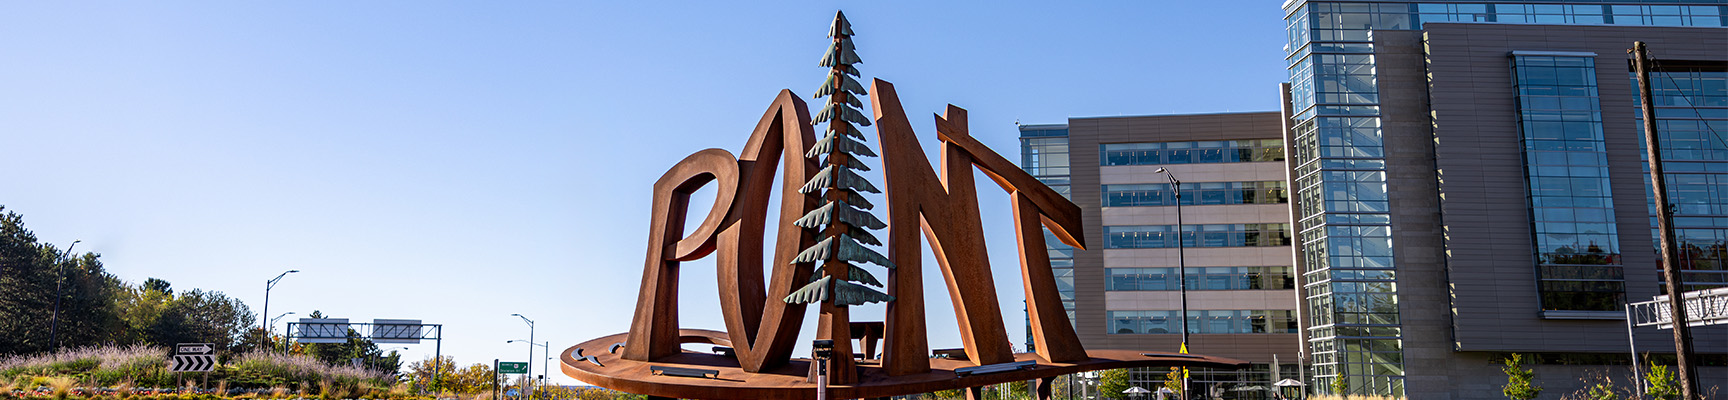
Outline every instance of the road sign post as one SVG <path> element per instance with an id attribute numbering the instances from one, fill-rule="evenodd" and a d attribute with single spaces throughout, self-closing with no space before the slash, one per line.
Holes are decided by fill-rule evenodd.
<path id="1" fill-rule="evenodd" d="M 182 343 L 175 346 L 176 351 L 171 360 L 170 372 L 209 372 L 214 369 L 216 362 L 215 346 L 210 343 Z"/>

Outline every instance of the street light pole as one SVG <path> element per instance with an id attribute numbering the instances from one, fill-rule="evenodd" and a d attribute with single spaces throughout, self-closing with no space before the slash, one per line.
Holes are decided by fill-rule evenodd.
<path id="1" fill-rule="evenodd" d="M 1189 332 L 1188 300 L 1186 283 L 1185 248 L 1184 228 L 1182 218 L 1181 181 L 1166 169 L 1161 167 L 1154 172 L 1165 174 L 1172 186 L 1172 190 L 1175 195 L 1177 227 L 1176 234 L 1178 245 L 1180 314 L 1181 312 L 1181 344 L 1180 351 L 1185 354 L 1188 352 Z M 1183 380 L 1183 396 L 1187 398 L 1189 389 L 1187 371 L 1184 367 Z"/>
<path id="2" fill-rule="evenodd" d="M 270 319 L 266 334 L 265 341 L 270 342 L 273 335 L 274 325 L 278 320 L 289 315 L 295 314 L 295 312 L 288 312 L 275 317 Z M 273 348 L 273 344 L 270 346 Z"/>
<path id="3" fill-rule="evenodd" d="M 264 304 L 264 308 L 261 317 L 268 317 L 269 298 L 271 290 L 276 283 L 288 274 L 300 272 L 297 270 L 290 270 L 280 274 L 276 277 L 267 281 L 266 290 L 266 294 Z M 267 332 L 266 341 L 269 339 Z M 265 323 L 265 321 L 260 321 L 261 323 Z M 259 346 L 263 346 L 261 342 Z"/>
<path id="4" fill-rule="evenodd" d="M 541 376 L 538 380 L 544 385 L 546 381 L 546 377 L 549 373 L 548 361 L 551 359 L 549 355 L 549 341 L 542 343 L 529 342 L 531 351 L 536 345 L 542 349 L 543 361 L 543 371 Z M 510 340 L 506 343 L 513 343 L 524 340 Z M 533 358 L 529 358 L 530 362 Z"/>
<path id="5" fill-rule="evenodd" d="M 57 287 L 51 326 L 50 351 L 54 354 L 57 361 L 57 338 L 58 316 L 63 295 L 63 272 L 65 261 L 70 255 L 73 249 L 82 240 L 75 240 L 62 255 L 58 261 L 56 277 Z"/>
<path id="6" fill-rule="evenodd" d="M 533 377 L 531 365 L 533 345 L 534 343 L 534 321 L 527 318 L 520 314 L 512 314 L 512 316 L 517 316 L 527 323 L 530 327 L 529 351 L 528 358 L 524 360 L 527 367 L 528 371 L 525 381 L 529 383 L 527 386 L 532 386 L 532 377 Z M 527 398 L 531 396 L 532 392 L 531 391 L 524 397 Z"/>

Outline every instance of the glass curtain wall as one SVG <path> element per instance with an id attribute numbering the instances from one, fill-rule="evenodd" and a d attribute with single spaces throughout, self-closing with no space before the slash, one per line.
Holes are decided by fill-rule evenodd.
<path id="1" fill-rule="evenodd" d="M 1674 206 L 1674 224 L 1685 291 L 1692 291 L 1728 286 L 1728 268 L 1724 261 L 1728 256 L 1728 64 L 1701 64 L 1658 60 L 1651 81 L 1669 200 Z M 1656 230 L 1655 209 L 1650 183 L 1644 180 L 1651 231 L 1658 247 L 1660 239 Z M 1638 116 L 1637 133 L 1643 130 L 1641 110 L 1634 110 Z M 1659 291 L 1666 294 L 1666 286 L 1659 286 Z M 1631 74 L 1632 83 L 1636 86 L 1636 75 Z"/>
<path id="2" fill-rule="evenodd" d="M 1403 372 L 1397 308 L 1395 269 L 1391 256 L 1374 52 L 1371 37 L 1373 30 L 1413 30 L 1428 22 L 1453 21 L 1503 23 L 1641 25 L 1660 26 L 1728 26 L 1728 8 L 1722 0 L 1692 1 L 1688 4 L 1651 0 L 1573 4 L 1410 2 L 1345 2 L 1295 1 L 1287 5 L 1287 59 L 1294 116 L 1288 137 L 1296 140 L 1291 162 L 1296 168 L 1295 186 L 1300 236 L 1305 253 L 1309 314 L 1310 349 L 1316 386 L 1327 389 L 1342 375 L 1350 392 L 1403 395 Z M 1697 243 L 1721 243 L 1721 230 L 1700 231 Z M 1692 127 L 1708 118 L 1693 117 Z M 1700 182 L 1718 178 L 1687 177 Z"/>
<path id="3" fill-rule="evenodd" d="M 1333 388 L 1335 380 L 1344 379 L 1349 393 L 1403 395 L 1403 371 L 1397 309 L 1396 281 L 1392 259 L 1382 145 L 1371 29 L 1413 29 L 1411 4 L 1338 3 L 1310 2 L 1299 5 L 1288 14 L 1288 62 L 1292 89 L 1293 131 L 1286 134 L 1296 142 L 1291 160 L 1297 171 L 1295 186 L 1300 237 L 1305 254 L 1309 342 L 1315 386 Z"/>
<path id="4" fill-rule="evenodd" d="M 1540 301 L 1543 311 L 1592 311 L 1618 315 L 1625 298 L 1625 286 L 1612 199 L 1597 86 L 1594 55 L 1526 55 L 1519 52 L 1512 56 L 1512 73 L 1519 111 L 1520 138 L 1523 148 Z"/>
<path id="5" fill-rule="evenodd" d="M 1071 197 L 1071 164 L 1069 158 L 1068 129 L 1066 125 L 1022 125 L 1019 130 L 1022 147 L 1021 167 L 1035 177 L 1065 197 Z M 1060 241 L 1045 228 L 1044 238 L 1051 265 L 1065 309 L 1072 325 L 1075 321 L 1074 262 L 1075 248 Z M 1027 324 L 1031 325 L 1028 315 Z M 1030 337 L 1027 343 L 1031 344 Z"/>

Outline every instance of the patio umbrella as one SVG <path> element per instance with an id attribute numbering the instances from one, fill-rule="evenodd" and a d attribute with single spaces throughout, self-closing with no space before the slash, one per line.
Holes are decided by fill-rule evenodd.
<path id="1" fill-rule="evenodd" d="M 1294 379 L 1283 379 L 1273 384 L 1273 386 L 1284 387 L 1290 387 L 1294 386 L 1297 387 L 1306 385 Z"/>

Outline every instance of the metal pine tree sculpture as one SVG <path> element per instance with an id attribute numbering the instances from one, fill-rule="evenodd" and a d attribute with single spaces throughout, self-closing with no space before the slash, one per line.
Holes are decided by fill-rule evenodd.
<path id="1" fill-rule="evenodd" d="M 869 286 L 881 287 L 883 283 L 855 263 L 872 263 L 889 269 L 895 266 L 885 256 L 864 246 L 882 244 L 868 230 L 884 229 L 887 225 L 869 212 L 874 206 L 862 197 L 862 192 L 880 193 L 879 189 L 856 172 L 870 170 L 857 158 L 878 156 L 866 145 L 858 126 L 870 126 L 870 120 L 856 108 L 862 106 L 859 96 L 866 95 L 866 90 L 855 78 L 860 72 L 852 65 L 860 62 L 851 39 L 853 32 L 843 13 L 837 13 L 829 32 L 833 42 L 819 64 L 831 68 L 826 82 L 816 91 L 815 98 L 828 97 L 827 104 L 811 119 L 815 124 L 828 123 L 826 134 L 806 153 L 806 157 L 824 167 L 799 190 L 806 195 L 820 196 L 826 204 L 808 213 L 794 223 L 799 227 L 818 230 L 819 242 L 800 252 L 793 263 L 812 263 L 818 268 L 811 282 L 784 298 L 787 303 L 821 304 L 821 319 L 818 325 L 817 339 L 834 340 L 836 357 L 830 365 L 829 382 L 837 385 L 856 381 L 852 360 L 848 306 L 890 301 L 894 298 Z"/>

